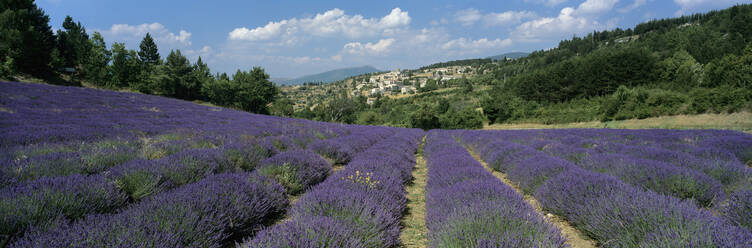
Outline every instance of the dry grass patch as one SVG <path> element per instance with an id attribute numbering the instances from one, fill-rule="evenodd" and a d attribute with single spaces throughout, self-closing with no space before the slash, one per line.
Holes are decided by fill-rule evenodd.
<path id="1" fill-rule="evenodd" d="M 406 213 L 403 217 L 402 222 L 403 227 L 401 231 L 400 238 L 402 243 L 402 247 L 413 248 L 420 248 L 427 247 L 427 240 L 426 235 L 428 231 L 425 224 L 425 213 L 426 193 L 425 189 L 427 180 L 427 168 L 425 159 L 423 157 L 423 147 L 425 143 L 425 138 L 416 155 L 416 165 L 412 173 L 413 181 L 407 187 L 407 195 L 408 201 Z"/>
<path id="2" fill-rule="evenodd" d="M 522 123 L 510 124 L 500 124 L 486 125 L 483 129 L 547 129 L 570 128 L 603 128 L 626 129 L 720 129 L 735 130 L 752 133 L 752 112 L 738 112 L 730 114 L 711 114 L 689 115 L 664 116 L 660 117 L 604 122 L 597 121 L 559 124 Z"/>

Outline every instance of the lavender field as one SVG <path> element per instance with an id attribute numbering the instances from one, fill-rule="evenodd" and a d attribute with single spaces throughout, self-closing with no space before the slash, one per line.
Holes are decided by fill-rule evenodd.
<path id="1" fill-rule="evenodd" d="M 752 135 L 734 131 L 577 129 L 500 131 L 428 130 L 338 124 L 262 115 L 148 95 L 36 84 L 0 82 L 0 247 L 412 247 L 404 244 L 425 244 L 414 247 L 585 247 L 574 240 L 576 235 L 597 247 L 752 247 Z M 403 240 L 408 215 L 425 215 L 421 240 Z M 416 200 L 405 189 L 414 185 L 414 171 L 426 167 L 427 183 Z M 408 201 L 425 200 L 425 209 L 408 208 Z M 565 231 L 563 224 L 577 229 L 574 233 Z"/>

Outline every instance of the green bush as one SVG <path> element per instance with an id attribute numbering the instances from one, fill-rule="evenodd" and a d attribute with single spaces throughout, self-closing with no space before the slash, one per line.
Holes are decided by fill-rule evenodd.
<path id="1" fill-rule="evenodd" d="M 634 118 L 641 119 L 665 115 L 673 115 L 681 113 L 682 109 L 689 100 L 687 96 L 680 93 L 666 90 L 657 89 L 635 88 L 631 89 L 621 85 L 611 96 L 610 98 L 603 102 L 602 109 L 603 110 L 602 121 L 633 119 Z"/>
<path id="2" fill-rule="evenodd" d="M 457 111 L 451 110 L 444 114 L 439 117 L 439 122 L 442 129 L 478 129 L 482 128 L 485 119 L 482 114 L 471 107 L 467 107 Z"/>
<path id="3" fill-rule="evenodd" d="M 529 118 L 535 116 L 535 111 L 541 107 L 539 103 L 532 101 L 527 101 L 511 94 L 506 93 L 502 94 L 492 95 L 483 99 L 481 105 L 490 123 L 501 123 L 516 120 Z"/>
<path id="4" fill-rule="evenodd" d="M 690 114 L 697 114 L 709 112 L 712 113 L 735 112 L 746 108 L 750 108 L 750 101 L 752 101 L 752 91 L 744 88 L 737 88 L 730 86 L 723 86 L 711 89 L 705 88 L 698 88 L 694 89 L 689 93 L 691 100 L 691 102 L 687 111 Z"/>
<path id="5" fill-rule="evenodd" d="M 14 60 L 10 56 L 6 56 L 4 60 L 5 61 L 0 61 L 0 79 L 6 79 L 11 78 L 15 73 L 14 66 Z"/>

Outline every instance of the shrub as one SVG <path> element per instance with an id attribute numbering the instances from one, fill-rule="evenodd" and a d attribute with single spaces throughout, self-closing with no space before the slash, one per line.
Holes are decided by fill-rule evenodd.
<path id="1" fill-rule="evenodd" d="M 32 226 L 43 229 L 59 218 L 76 219 L 88 214 L 109 212 L 125 204 L 126 196 L 114 187 L 110 182 L 100 175 L 86 176 L 75 174 L 61 177 L 45 177 L 18 185 L 4 188 L 0 190 L 0 219 L 3 224 L 0 227 L 0 234 L 7 235 L 15 235 Z"/>
<path id="2" fill-rule="evenodd" d="M 709 213 L 699 209 L 692 203 L 648 191 L 643 191 L 625 184 L 613 177 L 579 170 L 569 170 L 550 180 L 534 194 L 544 208 L 565 217 L 575 226 L 607 247 L 743 247 L 752 245 L 752 235 L 747 231 L 740 229 Z"/>
<path id="3" fill-rule="evenodd" d="M 96 247 L 218 247 L 229 237 L 245 235 L 258 228 L 271 217 L 283 210 L 288 204 L 283 188 L 275 182 L 264 177 L 247 173 L 225 173 L 211 176 L 199 181 L 159 195 L 131 206 L 119 213 L 107 215 L 92 215 L 78 222 L 58 225 L 48 230 L 34 230 L 24 237 L 11 245 L 11 247 L 69 247 L 73 246 Z"/>
<path id="4" fill-rule="evenodd" d="M 297 194 L 309 187 L 322 181 L 329 173 L 332 167 L 328 163 L 316 154 L 307 150 L 294 150 L 292 151 L 284 152 L 264 160 L 258 170 L 259 174 L 268 176 L 274 178 L 287 189 L 287 194 Z"/>
<path id="5" fill-rule="evenodd" d="M 731 194 L 728 205 L 722 209 L 722 215 L 737 225 L 745 228 L 748 230 L 752 231 L 752 190 L 740 190 Z"/>
<path id="6" fill-rule="evenodd" d="M 485 121 L 485 119 L 480 112 L 471 107 L 466 107 L 461 110 L 457 111 L 451 110 L 444 114 L 439 117 L 439 122 L 442 129 L 478 129 L 482 128 Z"/>

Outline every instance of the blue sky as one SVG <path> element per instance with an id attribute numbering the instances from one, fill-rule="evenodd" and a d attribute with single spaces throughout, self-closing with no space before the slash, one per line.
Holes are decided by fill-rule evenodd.
<path id="1" fill-rule="evenodd" d="M 520 0 L 498 1 L 490 0 L 450 1 L 289 1 L 285 0 L 267 1 L 203 1 L 186 0 L 182 1 L 47 0 L 38 0 L 37 4 L 50 15 L 53 28 L 58 29 L 67 14 L 86 26 L 88 33 L 101 32 L 109 46 L 114 42 L 124 42 L 128 48 L 135 49 L 147 31 L 155 38 L 163 58 L 173 49 L 179 49 L 193 61 L 200 55 L 214 71 L 232 73 L 238 69 L 247 70 L 255 66 L 261 66 L 273 77 L 296 77 L 338 68 L 371 65 L 381 69 L 414 68 L 437 62 L 459 59 L 485 57 L 509 52 L 522 51 L 526 52 L 555 47 L 560 40 L 583 35 L 596 30 L 631 27 L 643 21 L 730 7 L 737 3 L 750 3 L 752 0 Z"/>

